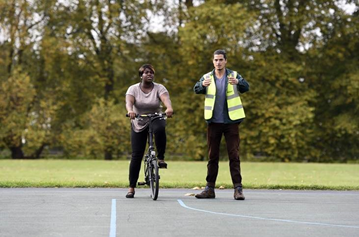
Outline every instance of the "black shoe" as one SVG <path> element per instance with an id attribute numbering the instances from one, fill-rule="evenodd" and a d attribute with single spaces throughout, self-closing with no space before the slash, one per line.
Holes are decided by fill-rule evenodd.
<path id="1" fill-rule="evenodd" d="M 245 200 L 245 196 L 244 198 L 242 187 L 237 187 L 236 189 L 235 187 L 234 194 L 234 199 L 237 200 Z"/>
<path id="2" fill-rule="evenodd" d="M 200 193 L 195 195 L 195 197 L 199 199 L 208 198 L 215 198 L 215 193 L 214 188 L 206 186 L 205 190 Z"/>
<path id="3" fill-rule="evenodd" d="M 126 198 L 134 198 L 134 196 L 135 192 L 129 192 L 126 194 Z"/>
<path id="4" fill-rule="evenodd" d="M 158 160 L 158 164 L 159 168 L 162 168 L 167 169 L 167 163 L 163 160 Z"/>

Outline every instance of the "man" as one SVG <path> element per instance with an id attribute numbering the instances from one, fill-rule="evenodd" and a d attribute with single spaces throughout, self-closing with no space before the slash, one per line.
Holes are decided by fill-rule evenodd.
<path id="1" fill-rule="evenodd" d="M 218 173 L 219 156 L 220 144 L 222 136 L 224 134 L 229 160 L 231 177 L 234 189 L 234 200 L 245 200 L 242 188 L 242 179 L 240 167 L 239 150 L 239 145 L 240 141 L 239 134 L 239 125 L 243 120 L 245 116 L 241 100 L 238 92 L 243 93 L 249 90 L 249 85 L 237 72 L 226 68 L 227 61 L 226 52 L 223 50 L 216 50 L 213 55 L 213 60 L 214 70 L 206 74 L 195 84 L 194 88 L 195 94 L 205 94 L 205 102 L 204 115 L 205 119 L 208 124 L 207 129 L 207 139 L 209 160 L 207 166 L 207 175 L 206 180 L 207 182 L 205 190 L 194 196 L 197 198 L 215 198 L 215 185 Z"/>

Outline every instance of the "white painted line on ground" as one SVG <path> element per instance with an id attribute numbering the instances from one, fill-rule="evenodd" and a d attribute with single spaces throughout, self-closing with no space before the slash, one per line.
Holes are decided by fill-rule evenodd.
<path id="1" fill-rule="evenodd" d="M 261 220 L 270 221 L 282 222 L 298 224 L 315 225 L 324 226 L 335 227 L 352 228 L 359 229 L 359 226 L 346 225 L 334 224 L 325 223 L 313 222 L 296 221 L 292 220 L 281 219 L 269 218 L 252 216 L 236 214 L 224 213 L 216 212 L 205 210 L 190 207 L 185 204 L 182 200 L 178 199 L 178 203 L 184 208 L 196 211 L 208 213 L 217 215 L 221 215 L 235 217 L 239 217 L 244 218 Z"/>
<path id="2" fill-rule="evenodd" d="M 110 233 L 109 237 L 116 237 L 116 199 L 112 199 L 111 216 Z"/>

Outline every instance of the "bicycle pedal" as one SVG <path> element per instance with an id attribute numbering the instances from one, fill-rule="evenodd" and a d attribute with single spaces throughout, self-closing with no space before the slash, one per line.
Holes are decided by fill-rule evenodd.
<path id="1" fill-rule="evenodd" d="M 138 182 L 138 185 L 146 185 L 146 182 Z"/>

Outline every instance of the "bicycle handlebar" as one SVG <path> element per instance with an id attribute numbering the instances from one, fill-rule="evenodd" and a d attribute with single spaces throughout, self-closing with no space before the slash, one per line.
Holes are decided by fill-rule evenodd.
<path id="1" fill-rule="evenodd" d="M 152 118 L 155 117 L 162 117 L 166 116 L 166 113 L 156 113 L 158 112 L 151 114 L 137 114 L 136 113 L 135 118 L 146 117 Z M 129 117 L 128 113 L 127 115 L 126 113 L 126 117 Z"/>

